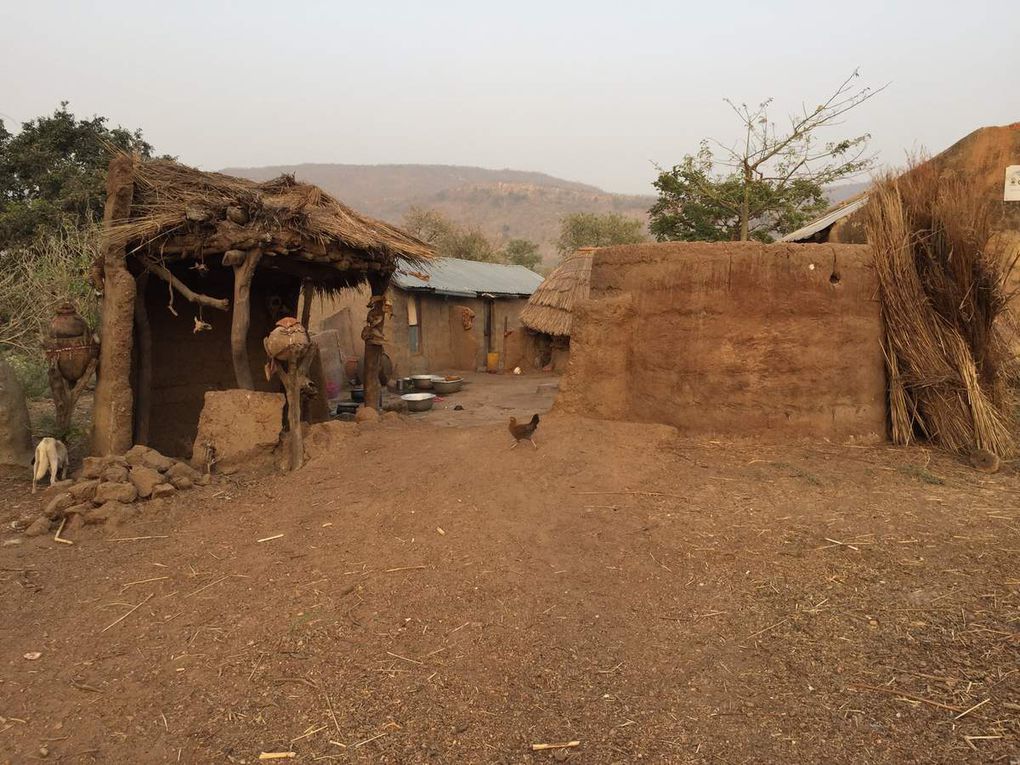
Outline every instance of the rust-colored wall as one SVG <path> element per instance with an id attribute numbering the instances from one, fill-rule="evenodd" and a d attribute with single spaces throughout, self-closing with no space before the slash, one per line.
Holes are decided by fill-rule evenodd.
<path id="1" fill-rule="evenodd" d="M 864 245 L 764 245 L 756 243 L 666 243 L 600 249 L 593 260 L 591 299 L 577 307 L 571 344 L 571 357 L 557 406 L 589 416 L 671 424 L 685 431 L 736 434 L 776 433 L 833 437 L 885 434 L 886 391 L 877 285 Z"/>
<path id="2" fill-rule="evenodd" d="M 386 352 L 394 363 L 397 375 L 402 376 L 448 370 L 473 370 L 485 364 L 484 300 L 439 295 L 421 294 L 421 338 L 420 353 L 410 353 L 407 304 L 416 294 L 391 287 L 387 295 L 393 306 L 393 315 L 386 323 Z M 361 356 L 364 348 L 360 345 L 360 330 L 367 312 L 368 292 L 364 289 L 342 291 L 338 296 L 315 300 L 310 323 L 314 329 L 338 328 L 348 314 L 355 330 L 353 347 L 343 346 L 344 354 Z M 493 350 L 500 352 L 506 370 L 521 364 L 525 355 L 523 331 L 519 316 L 528 301 L 524 299 L 496 299 L 493 305 Z M 461 305 L 476 313 L 471 330 L 464 330 L 458 309 Z M 503 343 L 504 318 L 511 333 Z"/>
<path id="3" fill-rule="evenodd" d="M 167 308 L 169 297 L 167 283 L 150 277 L 146 293 L 146 303 L 153 339 L 153 387 L 149 445 L 166 454 L 187 458 L 193 444 L 206 391 L 237 388 L 230 348 L 231 313 L 204 308 L 203 317 L 214 329 L 194 334 L 194 320 L 199 308 L 175 293 L 173 307 L 179 316 L 174 316 Z M 248 346 L 253 378 L 258 390 L 273 391 L 279 388 L 277 381 L 266 382 L 263 369 L 266 357 L 262 341 L 274 324 L 267 307 L 269 295 L 278 294 L 291 307 L 296 305 L 299 286 L 295 279 L 261 269 L 256 272 L 251 291 L 251 318 Z M 195 271 L 175 269 L 175 275 L 195 290 L 214 297 L 232 298 L 233 276 L 230 270 L 216 268 L 200 279 Z"/>

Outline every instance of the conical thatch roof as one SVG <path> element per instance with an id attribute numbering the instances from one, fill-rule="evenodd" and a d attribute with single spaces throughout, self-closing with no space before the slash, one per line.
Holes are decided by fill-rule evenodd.
<path id="1" fill-rule="evenodd" d="M 521 322 L 530 329 L 552 335 L 570 336 L 571 332 L 574 305 L 589 298 L 593 254 L 597 248 L 589 247 L 580 249 L 565 258 L 533 294 L 520 314 Z"/>
<path id="2" fill-rule="evenodd" d="M 331 266 L 335 269 L 357 271 L 394 270 L 398 260 L 417 265 L 432 259 L 430 247 L 402 230 L 358 213 L 314 186 L 286 176 L 260 183 L 217 173 L 205 172 L 168 160 L 134 161 L 134 194 L 130 217 L 107 227 L 108 241 L 128 248 L 129 253 L 172 254 L 181 257 L 203 257 L 235 249 L 262 248 L 266 253 L 311 266 Z"/>

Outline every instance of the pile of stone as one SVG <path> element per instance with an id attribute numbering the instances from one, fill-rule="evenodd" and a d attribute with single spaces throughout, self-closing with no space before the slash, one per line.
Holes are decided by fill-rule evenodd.
<path id="1" fill-rule="evenodd" d="M 209 476 L 198 472 L 186 463 L 177 461 L 145 446 L 135 446 L 122 456 L 85 457 L 79 476 L 48 502 L 43 514 L 26 529 L 26 535 L 36 536 L 48 533 L 62 519 L 66 518 L 66 529 L 71 530 L 82 525 L 107 523 L 117 525 L 135 514 L 135 502 L 161 499 L 209 482 Z"/>

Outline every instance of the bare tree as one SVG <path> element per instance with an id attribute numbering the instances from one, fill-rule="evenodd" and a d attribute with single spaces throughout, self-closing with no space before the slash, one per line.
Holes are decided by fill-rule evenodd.
<path id="1" fill-rule="evenodd" d="M 822 144 L 817 135 L 822 129 L 841 125 L 844 115 L 872 98 L 888 86 L 875 89 L 857 86 L 859 71 L 855 70 L 825 101 L 811 109 L 804 105 L 800 113 L 789 116 L 789 127 L 781 132 L 770 118 L 771 97 L 753 108 L 744 103 L 738 105 L 728 99 L 726 101 L 743 124 L 743 139 L 738 143 L 730 146 L 714 140 L 726 156 L 719 163 L 736 171 L 743 180 L 737 213 L 740 221 L 739 240 L 749 239 L 749 225 L 756 212 L 752 202 L 756 186 L 769 188 L 770 196 L 781 197 L 793 184 L 802 183 L 823 186 L 870 169 L 875 159 L 867 154 L 868 133 Z"/>

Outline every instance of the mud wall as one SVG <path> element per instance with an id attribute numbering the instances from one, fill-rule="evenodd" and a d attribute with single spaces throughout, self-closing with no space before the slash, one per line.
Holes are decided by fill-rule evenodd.
<path id="1" fill-rule="evenodd" d="M 194 441 L 206 392 L 237 388 L 230 348 L 231 313 L 203 308 L 203 319 L 212 325 L 212 330 L 194 333 L 194 319 L 199 309 L 175 294 L 173 305 L 176 316 L 168 309 L 169 295 L 165 281 L 149 278 L 145 297 L 153 343 L 153 385 L 150 421 L 150 446 L 164 453 L 178 457 L 188 457 Z M 277 295 L 292 311 L 297 301 L 299 285 L 296 279 L 262 269 L 256 271 L 251 290 L 251 317 L 248 341 L 249 358 L 256 390 L 278 391 L 278 381 L 267 382 L 263 371 L 266 355 L 262 342 L 276 321 L 268 306 L 270 296 Z M 208 295 L 232 299 L 233 275 L 228 269 L 213 269 L 198 282 L 193 271 L 183 270 L 174 272 L 184 282 Z"/>
<path id="2" fill-rule="evenodd" d="M 447 370 L 474 370 L 485 364 L 485 300 L 421 293 L 420 338 L 419 352 L 412 353 L 409 346 L 408 302 L 414 299 L 415 293 L 392 288 L 386 293 L 393 305 L 393 315 L 386 322 L 386 352 L 394 363 L 397 374 L 401 376 Z M 315 301 L 310 322 L 314 330 L 329 328 L 338 329 L 345 323 L 353 324 L 354 347 L 341 346 L 345 354 L 359 356 L 364 353 L 360 343 L 360 330 L 367 312 L 368 289 L 344 290 L 340 295 Z M 520 365 L 525 355 L 524 331 L 519 317 L 527 301 L 523 299 L 498 299 L 493 301 L 492 349 L 501 353 L 505 370 Z M 459 307 L 469 308 L 475 315 L 471 328 L 464 330 Z M 510 334 L 503 340 L 504 320 Z"/>
<path id="3" fill-rule="evenodd" d="M 577 307 L 569 361 L 557 407 L 583 415 L 674 425 L 683 431 L 741 435 L 771 433 L 841 438 L 886 433 L 885 378 L 877 286 L 865 245 L 764 245 L 756 243 L 665 243 L 599 249 L 593 262 L 591 299 Z"/>

